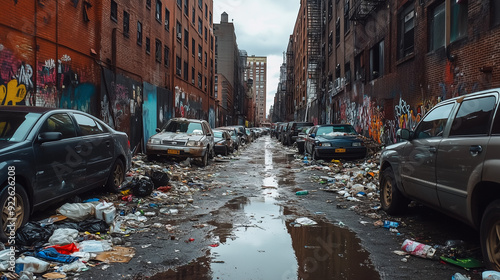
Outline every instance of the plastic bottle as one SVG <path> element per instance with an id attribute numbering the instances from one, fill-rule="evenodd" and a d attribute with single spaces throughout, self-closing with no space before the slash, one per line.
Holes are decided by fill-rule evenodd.
<path id="1" fill-rule="evenodd" d="M 410 253 L 412 255 L 418 256 L 424 258 L 432 259 L 435 258 L 436 249 L 428 245 L 423 244 L 412 240 L 406 239 L 403 243 L 401 248 L 405 251 Z"/>
<path id="2" fill-rule="evenodd" d="M 483 271 L 482 275 L 482 279 L 485 280 L 499 280 L 500 278 L 500 272 L 496 271 L 488 270 L 490 271 Z"/>
<path id="3" fill-rule="evenodd" d="M 16 260 L 15 270 L 18 274 L 22 271 L 24 271 L 36 273 L 42 273 L 48 270 L 50 263 L 46 262 L 35 257 L 27 256 L 25 257 L 21 257 Z"/>
<path id="4" fill-rule="evenodd" d="M 307 195 L 308 193 L 308 191 L 307 190 L 301 190 L 303 191 L 298 191 L 297 190 L 296 195 Z"/>
<path id="5" fill-rule="evenodd" d="M 384 221 L 384 223 L 383 227 L 386 228 L 396 228 L 400 225 L 399 224 L 398 222 L 389 221 L 385 220 L 387 221 Z"/>

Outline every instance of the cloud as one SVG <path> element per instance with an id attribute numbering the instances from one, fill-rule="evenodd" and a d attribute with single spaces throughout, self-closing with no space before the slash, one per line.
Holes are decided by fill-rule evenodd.
<path id="1" fill-rule="evenodd" d="M 233 22 L 237 39 L 238 48 L 247 51 L 248 55 L 267 56 L 267 84 L 266 113 L 268 113 L 270 107 L 273 103 L 279 81 L 280 67 L 283 62 L 283 54 L 286 50 L 289 38 L 293 31 L 298 12 L 300 5 L 300 0 L 214 0 L 214 23 L 220 23 L 220 17 L 223 12 L 227 12 L 229 22 Z"/>

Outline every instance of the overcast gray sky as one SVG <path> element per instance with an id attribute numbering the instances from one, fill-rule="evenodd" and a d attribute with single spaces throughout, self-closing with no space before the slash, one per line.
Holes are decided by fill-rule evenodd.
<path id="1" fill-rule="evenodd" d="M 279 75 L 280 67 L 283 62 L 283 54 L 286 50 L 289 37 L 292 33 L 297 16 L 300 4 L 300 0 L 214 0 L 213 4 L 214 6 L 214 23 L 220 23 L 220 15 L 225 11 L 228 15 L 229 21 L 234 23 L 237 40 L 238 48 L 247 51 L 248 55 L 263 56 L 267 57 L 267 86 L 266 114 L 268 114 L 270 106 L 273 105 L 274 98 L 279 80 Z"/>

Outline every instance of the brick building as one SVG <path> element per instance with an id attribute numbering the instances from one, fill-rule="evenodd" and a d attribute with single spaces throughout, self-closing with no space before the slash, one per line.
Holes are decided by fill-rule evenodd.
<path id="1" fill-rule="evenodd" d="M 121 0 L 101 1 L 85 0 L 81 1 L 9 1 L 3 2 L 0 11 L 0 89 L 6 92 L 1 105 L 29 105 L 78 109 L 95 115 L 117 129 L 129 133 L 132 149 L 140 150 L 155 130 L 173 116 L 193 117 L 207 119 L 213 127 L 215 123 L 214 70 L 214 41 L 212 21 L 213 0 L 183 1 L 150 0 L 138 1 Z"/>
<path id="2" fill-rule="evenodd" d="M 382 143 L 394 143 L 397 128 L 413 128 L 423 115 L 439 101 L 472 92 L 500 86 L 500 60 L 497 43 L 500 38 L 500 4 L 494 0 L 485 1 L 475 0 L 407 0 L 403 1 L 389 0 L 346 0 L 342 1 L 322 0 L 321 51 L 323 59 L 320 64 L 321 72 L 319 86 L 314 95 L 304 94 L 303 85 L 310 83 L 311 75 L 305 76 L 304 67 L 310 66 L 303 62 L 308 60 L 304 50 L 311 42 L 306 40 L 305 26 L 312 1 L 302 1 L 292 39 L 294 45 L 291 58 L 287 58 L 287 62 L 294 61 L 293 81 L 295 86 L 289 94 L 295 103 L 294 119 L 300 120 L 300 97 L 305 95 L 313 102 L 308 102 L 306 119 L 323 123 L 351 123 L 360 132 Z M 320 105 L 315 108 L 315 100 Z"/>

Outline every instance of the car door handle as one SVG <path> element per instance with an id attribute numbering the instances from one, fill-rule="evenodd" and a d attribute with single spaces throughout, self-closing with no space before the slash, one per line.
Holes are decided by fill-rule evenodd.
<path id="1" fill-rule="evenodd" d="M 480 145 L 473 145 L 471 146 L 470 147 L 470 152 L 472 156 L 476 156 L 480 153 L 482 152 L 482 146 Z"/>
<path id="2" fill-rule="evenodd" d="M 110 146 L 110 141 L 108 140 L 106 141 L 105 142 L 107 147 L 109 148 Z"/>
<path id="3" fill-rule="evenodd" d="M 437 151 L 436 147 L 431 146 L 431 148 L 430 146 L 428 150 L 430 151 L 428 152 L 434 153 L 438 152 Z"/>

